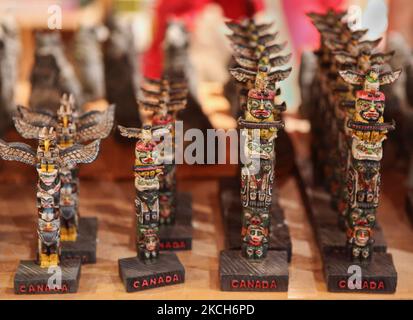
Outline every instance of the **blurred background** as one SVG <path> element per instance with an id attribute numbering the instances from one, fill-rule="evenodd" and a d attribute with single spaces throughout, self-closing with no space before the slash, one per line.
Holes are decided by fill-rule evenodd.
<path id="1" fill-rule="evenodd" d="M 75 36 L 81 25 L 94 26 L 103 25 L 109 14 L 114 14 L 131 24 L 137 52 L 137 71 L 138 75 L 156 76 L 161 73 L 163 58 L 162 44 L 165 36 L 168 22 L 173 19 L 182 21 L 188 30 L 189 56 L 193 67 L 192 72 L 198 83 L 196 90 L 204 111 L 209 117 L 214 127 L 227 128 L 235 125 L 232 117 L 227 117 L 226 113 L 229 109 L 228 102 L 219 95 L 222 85 L 230 78 L 227 69 L 231 53 L 228 40 L 224 36 L 229 32 L 222 21 L 227 18 L 238 19 L 248 14 L 247 1 L 213 0 L 18 0 L 1 0 L 0 5 L 0 15 L 11 14 L 15 16 L 20 30 L 22 49 L 19 59 L 18 86 L 15 102 L 27 104 L 30 89 L 28 81 L 33 62 L 35 42 L 34 31 L 47 29 L 48 20 L 51 16 L 50 7 L 57 4 L 62 8 L 62 31 L 68 57 L 72 60 L 74 55 L 73 44 Z M 305 12 L 312 11 L 322 12 L 329 8 L 343 9 L 353 5 L 359 5 L 362 11 L 362 27 L 371 29 L 367 38 L 375 38 L 397 30 L 410 45 L 413 40 L 413 8 L 409 0 L 254 0 L 253 9 L 259 18 L 268 21 L 276 21 L 276 26 L 280 33 L 280 38 L 288 41 L 289 45 L 288 50 L 293 53 L 292 65 L 293 73 L 282 85 L 284 98 L 287 102 L 289 112 L 295 112 L 300 104 L 300 97 L 298 85 L 298 74 L 300 57 L 303 49 L 315 49 L 318 45 L 318 33 L 305 16 Z M 215 99 L 204 99 L 211 94 L 215 95 Z"/>
<path id="2" fill-rule="evenodd" d="M 5 140 L 22 140 L 15 132 L 11 124 L 10 117 L 18 104 L 33 106 L 34 84 L 38 85 L 35 74 L 41 79 L 50 70 L 50 63 L 35 62 L 36 54 L 48 47 L 58 48 L 57 59 L 58 68 L 65 70 L 66 82 L 79 91 L 78 102 L 83 109 L 101 109 L 112 103 L 117 104 L 116 119 L 119 125 L 140 126 L 136 97 L 141 77 L 159 78 L 165 69 L 183 68 L 189 81 L 190 90 L 189 107 L 183 117 L 188 126 L 204 129 L 212 127 L 227 129 L 236 127 L 237 110 L 234 110 L 234 94 L 228 85 L 230 78 L 228 68 L 231 61 L 231 48 L 226 35 L 230 33 L 224 22 L 228 19 L 240 19 L 253 15 L 260 21 L 275 22 L 275 27 L 279 32 L 279 42 L 288 41 L 284 54 L 291 52 L 292 58 L 289 63 L 293 69 L 291 75 L 281 83 L 282 98 L 288 104 L 285 119 L 287 133 L 308 133 L 309 122 L 299 115 L 299 108 L 305 96 L 301 94 L 299 84 L 300 64 L 302 52 L 316 50 L 319 45 L 319 34 L 305 14 L 310 11 L 324 12 L 330 8 L 348 11 L 348 15 L 358 16 L 359 28 L 368 28 L 367 40 L 383 37 L 379 50 L 396 49 L 396 56 L 391 63 L 394 69 L 411 63 L 411 47 L 413 40 L 413 6 L 406 0 L 167 0 L 0 0 L 0 21 L 2 28 L 4 62 L 1 68 L 2 93 L 0 133 Z M 35 36 L 40 32 L 59 33 L 61 40 L 48 40 Z M 120 157 L 117 167 L 125 166 L 124 177 L 129 177 L 129 169 Z M 406 144 L 406 133 L 395 139 L 395 144 Z M 114 143 L 106 148 L 113 150 L 130 147 L 130 143 L 121 147 Z M 291 144 L 283 154 L 288 154 L 287 163 L 293 156 Z M 396 152 L 390 152 L 389 163 L 401 156 Z M 390 115 L 397 120 L 405 118 L 402 113 Z M 399 85 L 395 90 L 405 91 Z"/>

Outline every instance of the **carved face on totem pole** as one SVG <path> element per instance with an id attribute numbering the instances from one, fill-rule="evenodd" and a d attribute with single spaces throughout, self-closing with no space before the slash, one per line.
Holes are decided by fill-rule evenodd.
<path id="1" fill-rule="evenodd" d="M 156 251 L 158 246 L 159 246 L 159 238 L 156 232 L 152 229 L 149 229 L 144 232 L 144 236 L 143 241 L 145 248 L 148 252 L 152 252 Z"/>
<path id="2" fill-rule="evenodd" d="M 53 128 L 47 129 L 46 127 L 41 130 L 39 137 L 39 142 L 37 152 L 37 156 L 39 160 L 36 166 L 37 171 L 41 182 L 48 186 L 52 185 L 56 179 L 59 171 L 58 162 L 59 153 L 56 142 L 56 136 Z"/>
<path id="3" fill-rule="evenodd" d="M 262 91 L 250 90 L 248 96 L 249 98 L 247 104 L 247 111 L 251 117 L 255 118 L 259 121 L 271 120 L 273 118 L 274 98 L 274 91 Z"/>
<path id="4" fill-rule="evenodd" d="M 156 149 L 156 144 L 153 142 L 152 131 L 151 127 L 144 127 L 141 132 L 140 139 L 137 141 L 135 151 L 136 161 L 136 165 L 152 165 L 156 164 L 158 153 Z"/>
<path id="5" fill-rule="evenodd" d="M 385 103 L 385 95 L 381 92 L 362 91 L 358 91 L 356 97 L 357 98 L 356 103 L 356 119 L 357 121 L 369 123 L 374 122 L 378 122 L 383 123 L 383 118 Z"/>

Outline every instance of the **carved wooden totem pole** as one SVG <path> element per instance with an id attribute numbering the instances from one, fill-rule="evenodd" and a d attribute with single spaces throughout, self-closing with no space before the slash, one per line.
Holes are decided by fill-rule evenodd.
<path id="1" fill-rule="evenodd" d="M 21 261 L 14 278 L 14 285 L 16 294 L 53 293 L 65 293 L 77 291 L 80 272 L 81 261 L 77 259 L 65 260 L 61 258 L 61 244 L 60 240 L 61 230 L 60 211 L 61 168 L 75 165 L 79 163 L 89 163 L 95 160 L 98 154 L 100 139 L 85 146 L 75 144 L 61 151 L 57 143 L 56 133 L 53 128 L 43 127 L 38 133 L 38 147 L 36 151 L 24 143 L 6 143 L 0 139 L 0 155 L 4 160 L 19 161 L 36 167 L 39 179 L 37 184 L 38 232 L 38 248 L 36 261 Z M 50 280 L 50 268 L 60 268 L 61 274 L 61 282 L 51 287 Z"/>
<path id="2" fill-rule="evenodd" d="M 312 165 L 309 161 L 300 163 L 299 170 L 303 188 L 302 192 L 309 206 L 309 212 L 317 236 L 318 244 L 323 255 L 324 272 L 329 291 L 386 293 L 396 291 L 397 275 L 390 254 L 386 253 L 387 247 L 381 228 L 376 225 L 376 214 L 379 198 L 381 146 L 386 134 L 395 125 L 383 123 L 384 95 L 380 90 L 380 84 L 388 84 L 396 80 L 401 72 L 383 73 L 379 71 L 388 68 L 387 64 L 394 53 L 379 53 L 377 47 L 381 40 L 362 40 L 368 30 L 354 30 L 346 20 L 345 13 L 330 11 L 325 14 L 307 14 L 321 34 L 320 48 L 317 52 L 318 60 L 318 69 L 311 86 L 320 94 L 313 96 L 316 100 L 309 104 L 313 109 L 309 112 L 312 129 L 313 152 Z M 352 265 L 360 266 L 362 274 L 361 285 L 354 291 L 348 280 L 348 268 Z M 307 173 L 313 167 L 312 181 Z"/>
<path id="3" fill-rule="evenodd" d="M 380 90 L 380 86 L 393 83 L 397 79 L 402 71 L 380 73 L 379 68 L 375 67 L 370 69 L 363 74 L 349 70 L 339 72 L 343 79 L 352 85 L 364 87 L 356 92 L 355 109 L 353 117 L 347 124 L 352 133 L 351 156 L 347 180 L 348 198 L 347 235 L 351 258 L 364 261 L 371 260 L 373 253 L 373 231 L 376 221 L 376 212 L 379 204 L 380 176 L 380 164 L 383 154 L 382 142 L 386 139 L 386 133 L 395 128 L 395 123 L 385 123 L 383 117 L 385 105 L 385 96 Z"/>
<path id="4" fill-rule="evenodd" d="M 50 126 L 54 128 L 56 132 L 57 145 L 60 150 L 64 150 L 71 147 L 75 144 L 105 138 L 109 135 L 113 127 L 115 106 L 109 106 L 107 110 L 103 111 L 91 111 L 83 113 L 76 112 L 73 96 L 63 95 L 60 107 L 55 114 L 47 111 L 37 111 L 21 106 L 17 107 L 19 112 L 14 118 L 15 127 L 22 137 L 29 139 L 36 139 L 43 126 Z M 60 192 L 61 229 L 62 255 L 65 257 L 80 257 L 83 263 L 92 263 L 96 262 L 96 252 L 97 218 L 79 218 L 79 189 L 78 166 L 75 164 L 60 167 L 60 176 L 62 186 Z"/>
<path id="5" fill-rule="evenodd" d="M 177 192 L 176 187 L 176 167 L 175 158 L 176 146 L 175 141 L 176 137 L 177 113 L 186 107 L 188 90 L 186 80 L 170 79 L 165 75 L 161 80 L 148 79 L 144 79 L 141 88 L 139 103 L 142 108 L 151 112 L 150 119 L 151 125 L 156 126 L 170 126 L 171 134 L 171 141 L 163 141 L 164 146 L 161 155 L 164 165 L 164 173 L 160 178 L 159 203 L 160 201 L 160 233 L 161 241 L 160 246 L 161 250 L 190 250 L 192 246 L 192 199 L 190 193 Z"/>
<path id="6" fill-rule="evenodd" d="M 160 137 L 171 134 L 165 126 L 153 126 L 144 125 L 142 129 L 134 128 L 127 128 L 119 126 L 120 134 L 128 138 L 133 138 L 137 139 L 135 150 L 135 162 L 134 166 L 136 197 L 135 200 L 136 218 L 137 226 L 136 224 L 137 257 L 119 259 L 119 273 L 127 292 L 131 292 L 163 286 L 176 284 L 184 282 L 185 272 L 184 268 L 175 254 L 159 254 L 160 248 L 159 223 L 160 219 L 159 192 L 160 184 L 159 177 L 163 174 L 164 166 L 162 163 L 160 151 L 163 147 Z"/>
<path id="7" fill-rule="evenodd" d="M 221 289 L 229 291 L 286 291 L 288 287 L 288 259 L 286 250 L 273 250 L 269 251 L 271 238 L 271 222 L 274 218 L 272 207 L 274 200 L 273 192 L 275 156 L 275 140 L 278 131 L 285 126 L 281 118 L 281 112 L 285 110 L 286 106 L 284 102 L 278 103 L 276 96 L 280 94 L 277 83 L 288 77 L 292 69 L 278 70 L 274 69 L 285 64 L 290 59 L 290 55 L 282 56 L 274 55 L 284 48 L 285 44 L 278 45 L 275 41 L 277 34 L 268 32 L 271 24 L 257 24 L 253 19 L 248 19 L 240 23 L 228 22 L 228 27 L 235 33 L 229 36 L 235 52 L 234 57 L 239 66 L 229 71 L 242 86 L 240 100 L 243 115 L 238 119 L 238 124 L 241 131 L 241 152 L 242 161 L 240 179 L 241 196 L 239 209 L 242 213 L 241 230 L 241 250 L 226 250 L 221 252 L 220 261 L 220 271 Z"/>
<path id="8" fill-rule="evenodd" d="M 54 112 L 60 107 L 60 100 L 62 95 L 66 93 L 74 95 L 76 104 L 76 109 L 80 109 L 83 105 L 84 101 L 81 85 L 76 75 L 73 67 L 67 59 L 65 55 L 65 49 L 59 32 L 38 32 L 36 35 L 36 43 L 34 63 L 31 73 L 31 93 L 29 103 L 30 107 L 36 110 L 50 110 Z"/>

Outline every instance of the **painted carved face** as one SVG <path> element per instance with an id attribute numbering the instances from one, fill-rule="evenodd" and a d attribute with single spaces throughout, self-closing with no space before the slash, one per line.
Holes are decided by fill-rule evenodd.
<path id="1" fill-rule="evenodd" d="M 45 192 L 41 192 L 43 193 L 38 193 L 38 195 L 36 196 L 40 197 L 40 201 L 42 209 L 43 208 L 54 208 L 54 200 L 53 196 L 52 196 Z"/>
<path id="2" fill-rule="evenodd" d="M 160 196 L 159 199 L 160 209 L 160 213 L 162 217 L 167 218 L 169 217 L 171 213 L 171 209 L 172 203 L 171 198 L 167 196 Z"/>
<path id="3" fill-rule="evenodd" d="M 251 240 L 257 243 L 262 243 L 264 238 L 264 229 L 261 227 L 254 225 L 250 225 L 248 228 L 248 234 Z"/>
<path id="4" fill-rule="evenodd" d="M 142 165 L 149 165 L 154 164 L 154 159 L 152 154 L 152 150 L 136 150 L 136 157 Z"/>
<path id="5" fill-rule="evenodd" d="M 377 70 L 373 69 L 369 71 L 366 77 L 366 80 L 371 83 L 375 83 L 378 82 L 379 78 L 379 74 Z"/>
<path id="6" fill-rule="evenodd" d="M 273 104 L 273 100 L 259 99 L 251 98 L 251 96 L 248 100 L 247 107 L 248 110 L 252 116 L 260 120 L 264 120 L 269 118 L 272 114 L 272 111 L 274 107 Z"/>
<path id="7" fill-rule="evenodd" d="M 146 250 L 151 251 L 155 251 L 157 246 L 157 237 L 154 235 L 148 235 L 150 236 L 145 236 L 145 237 L 144 241 Z"/>
<path id="8" fill-rule="evenodd" d="M 383 116 L 384 108 L 384 101 L 366 100 L 362 99 L 358 99 L 357 102 L 356 108 L 360 115 L 362 119 L 363 119 L 368 122 L 377 122 Z"/>
<path id="9" fill-rule="evenodd" d="M 42 163 L 37 165 L 36 169 L 38 173 L 40 179 L 45 185 L 49 186 L 53 184 L 53 183 L 56 179 L 58 174 L 58 170 L 55 164 L 47 163 Z"/>
<path id="10" fill-rule="evenodd" d="M 362 246 L 363 247 L 367 245 L 370 238 L 370 234 L 369 230 L 364 228 L 359 228 L 361 229 L 357 229 L 355 233 L 355 242 L 358 246 Z"/>
<path id="11" fill-rule="evenodd" d="M 65 167 L 60 170 L 60 176 L 62 184 L 69 183 L 71 183 L 72 179 L 72 174 L 71 170 Z"/>
<path id="12" fill-rule="evenodd" d="M 361 209 L 356 209 L 358 208 L 354 209 L 353 209 L 349 217 L 349 223 L 351 227 L 359 226 L 370 227 L 370 228 L 374 226 L 376 220 L 376 216 L 372 209 L 371 210 L 365 209 L 364 211 Z"/>
<path id="13" fill-rule="evenodd" d="M 272 158 L 274 153 L 273 150 L 273 143 L 271 142 L 259 141 L 255 141 L 255 139 L 254 139 L 249 142 L 248 143 L 248 147 L 251 159 L 252 158 L 258 159 L 258 158 L 267 160 Z"/>

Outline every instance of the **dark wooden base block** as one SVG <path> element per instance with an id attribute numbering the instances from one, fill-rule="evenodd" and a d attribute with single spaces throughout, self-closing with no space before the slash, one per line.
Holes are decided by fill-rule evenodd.
<path id="1" fill-rule="evenodd" d="M 297 161 L 297 170 L 300 189 L 304 203 L 310 218 L 320 250 L 323 253 L 334 251 L 345 251 L 346 245 L 346 237 L 345 230 L 340 229 L 339 224 L 338 213 L 331 208 L 331 200 L 329 195 L 320 187 L 315 187 L 311 181 L 311 162 Z M 373 248 L 374 252 L 387 252 L 387 244 L 381 227 L 377 224 L 374 230 L 374 238 L 375 242 Z"/>
<path id="2" fill-rule="evenodd" d="M 348 255 L 342 252 L 331 252 L 324 255 L 324 273 L 329 292 L 349 292 L 353 293 L 357 292 L 366 293 L 395 293 L 397 284 L 397 273 L 394 266 L 392 256 L 386 253 L 374 253 L 371 261 L 367 265 L 354 262 L 352 262 Z M 358 286 L 356 280 L 357 270 L 361 271 L 361 282 L 359 279 Z"/>
<path id="3" fill-rule="evenodd" d="M 152 262 L 146 263 L 135 257 L 120 259 L 118 260 L 119 270 L 119 274 L 127 292 L 133 292 L 165 286 L 179 284 L 185 282 L 185 270 L 175 253 L 162 253 L 156 261 Z"/>
<path id="4" fill-rule="evenodd" d="M 58 267 L 54 268 L 42 268 L 34 261 L 21 261 L 15 274 L 14 279 L 14 290 L 16 294 L 54 294 L 77 293 L 81 270 L 81 263 L 79 259 L 71 259 L 73 260 L 62 261 Z"/>
<path id="5" fill-rule="evenodd" d="M 79 231 L 76 242 L 67 241 L 61 242 L 62 246 L 61 255 L 62 259 L 70 259 L 77 258 L 81 259 L 83 264 L 96 263 L 97 232 L 98 223 L 97 218 L 93 217 L 87 218 L 79 218 Z"/>
<path id="6" fill-rule="evenodd" d="M 239 178 L 224 178 L 220 180 L 220 204 L 224 222 L 225 238 L 225 244 L 227 249 L 240 249 L 241 245 L 241 219 L 242 209 L 240 201 L 240 193 Z M 276 193 L 274 191 L 273 201 L 271 209 L 270 240 L 270 250 L 283 251 L 287 252 L 288 263 L 291 261 L 292 245 L 288 227 L 285 221 L 283 210 L 279 205 Z"/>
<path id="7" fill-rule="evenodd" d="M 409 217 L 411 222 L 413 223 L 413 190 L 408 190 L 406 200 L 406 211 Z"/>
<path id="8" fill-rule="evenodd" d="M 280 251 L 268 251 L 268 255 L 263 261 L 259 262 L 251 261 L 241 256 L 240 250 L 225 250 L 220 253 L 219 274 L 221 286 L 221 290 L 226 291 L 242 291 L 271 292 L 284 292 L 288 291 L 289 274 L 288 270 L 287 253 Z"/>
<path id="9" fill-rule="evenodd" d="M 331 208 L 330 196 L 324 191 L 322 187 L 315 187 L 312 181 L 311 164 L 309 161 L 296 160 L 298 181 L 304 204 L 311 220 L 319 248 L 322 253 L 324 273 L 327 285 L 329 291 L 334 292 L 369 293 L 394 293 L 397 285 L 397 273 L 394 266 L 391 255 L 386 253 L 387 249 L 387 245 L 381 228 L 378 224 L 373 235 L 375 242 L 374 247 L 374 253 L 371 261 L 367 264 L 362 264 L 352 261 L 346 249 L 346 238 L 345 231 L 340 229 L 338 223 L 338 213 Z M 349 266 L 361 267 L 361 278 L 360 287 L 352 289 L 350 286 L 354 279 L 353 271 L 349 273 Z"/>
<path id="10" fill-rule="evenodd" d="M 166 251 L 187 250 L 192 250 L 192 237 L 193 232 L 192 221 L 192 197 L 190 193 L 185 193 L 181 192 L 177 194 L 177 205 L 176 220 L 173 225 L 160 225 L 160 250 Z"/>

